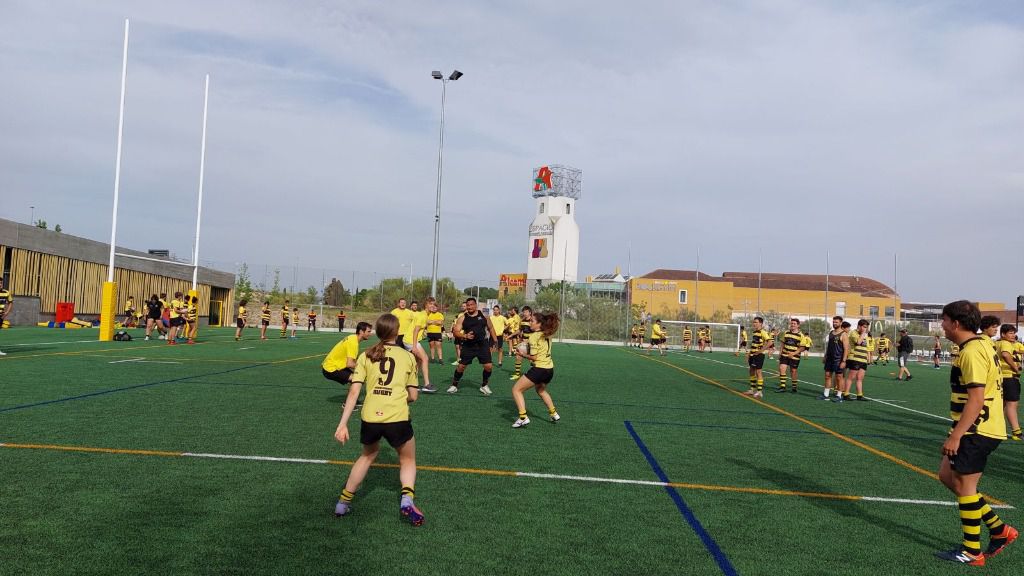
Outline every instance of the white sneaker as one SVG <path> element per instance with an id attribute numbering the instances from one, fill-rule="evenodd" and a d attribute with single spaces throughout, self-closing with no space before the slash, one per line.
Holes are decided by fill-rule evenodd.
<path id="1" fill-rule="evenodd" d="M 752 395 L 755 398 L 763 398 L 763 394 L 761 390 L 757 391 Z"/>
<path id="2" fill-rule="evenodd" d="M 550 419 L 552 422 L 556 422 L 560 420 L 560 416 L 557 412 L 550 414 Z"/>
<path id="3" fill-rule="evenodd" d="M 159 338 L 161 340 L 166 340 L 166 336 L 164 335 L 160 335 Z"/>
<path id="4" fill-rule="evenodd" d="M 519 428 L 524 427 L 530 423 L 530 419 L 528 418 L 518 418 L 512 425 L 513 428 Z"/>
<path id="5" fill-rule="evenodd" d="M 150 339 L 150 336 L 145 336 L 144 340 L 147 341 L 151 340 Z"/>
<path id="6" fill-rule="evenodd" d="M 452 385 L 447 389 L 447 393 L 450 394 L 454 394 L 458 392 L 458 388 L 456 386 Z"/>
<path id="7" fill-rule="evenodd" d="M 492 392 L 488 385 L 485 385 L 480 388 L 480 391 L 483 395 L 488 396 L 492 394 Z"/>
<path id="8" fill-rule="evenodd" d="M 0 351 L 0 356 L 6 356 L 6 353 L 2 351 Z"/>

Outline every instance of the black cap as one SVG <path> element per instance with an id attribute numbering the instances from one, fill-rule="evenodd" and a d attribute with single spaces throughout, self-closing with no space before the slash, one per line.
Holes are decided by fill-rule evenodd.
<path id="1" fill-rule="evenodd" d="M 902 332 L 907 332 L 907 329 L 905 328 L 903 328 L 898 331 Z"/>

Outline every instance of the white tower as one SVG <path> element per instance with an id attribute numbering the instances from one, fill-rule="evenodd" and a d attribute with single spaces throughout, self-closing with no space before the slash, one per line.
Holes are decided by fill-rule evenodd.
<path id="1" fill-rule="evenodd" d="M 539 168 L 534 171 L 533 196 L 535 200 L 535 213 L 529 229 L 529 243 L 526 296 L 526 300 L 533 300 L 542 286 L 554 282 L 566 281 L 573 282 L 577 281 L 579 246 L 579 228 L 575 220 L 576 204 L 581 192 L 581 171 L 567 166 L 553 165 Z"/>

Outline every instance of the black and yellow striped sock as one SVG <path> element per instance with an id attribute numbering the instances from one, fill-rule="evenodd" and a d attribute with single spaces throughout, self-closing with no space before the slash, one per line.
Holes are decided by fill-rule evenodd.
<path id="1" fill-rule="evenodd" d="M 757 381 L 756 376 L 752 375 L 749 378 L 750 387 L 752 390 L 756 390 L 756 385 Z"/>
<path id="2" fill-rule="evenodd" d="M 527 412 L 525 411 L 520 411 L 519 414 L 519 418 L 520 420 L 524 420 L 527 419 Z"/>
<path id="3" fill-rule="evenodd" d="M 758 391 L 763 391 L 764 386 L 764 382 L 763 378 L 757 378 L 756 381 L 756 386 Z"/>
<path id="4" fill-rule="evenodd" d="M 780 374 L 780 383 L 779 387 L 782 389 L 786 389 L 788 384 L 788 376 L 785 374 Z"/>
<path id="5" fill-rule="evenodd" d="M 522 357 L 517 356 L 514 364 L 514 375 L 518 377 L 521 375 L 522 363 Z"/>
<path id="6" fill-rule="evenodd" d="M 343 489 L 340 496 L 339 501 L 347 503 L 351 503 L 353 499 L 355 494 L 351 492 L 346 489 Z"/>
<path id="7" fill-rule="evenodd" d="M 958 497 L 959 511 L 963 532 L 963 549 L 967 552 L 976 556 L 981 554 L 980 539 L 981 524 L 982 520 L 981 501 L 979 494 Z"/>
<path id="8" fill-rule="evenodd" d="M 1013 430 L 1012 429 L 1011 435 L 1016 438 L 1020 438 L 1024 432 L 1022 432 L 1022 428 L 1019 427 Z"/>
<path id="9" fill-rule="evenodd" d="M 549 409 L 548 407 L 548 411 L 550 415 L 554 415 L 557 411 L 554 405 L 552 405 Z"/>
<path id="10" fill-rule="evenodd" d="M 981 514 L 981 519 L 987 526 L 991 537 L 998 539 L 1003 533 L 1005 525 L 1000 518 L 993 510 L 982 495 L 978 494 L 980 506 L 979 511 Z"/>
<path id="11" fill-rule="evenodd" d="M 415 498 L 415 491 L 413 487 L 407 486 L 403 486 L 402 489 L 401 494 L 403 497 L 407 496 L 410 498 Z"/>

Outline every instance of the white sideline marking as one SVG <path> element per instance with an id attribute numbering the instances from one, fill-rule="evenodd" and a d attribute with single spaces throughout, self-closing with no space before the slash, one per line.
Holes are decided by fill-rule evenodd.
<path id="1" fill-rule="evenodd" d="M 608 478 L 584 476 L 564 475 L 542 473 L 520 472 L 516 472 L 516 477 L 526 477 L 546 479 L 567 480 L 591 482 L 597 482 L 657 486 L 662 487 L 670 486 L 667 482 Z"/>
<path id="2" fill-rule="evenodd" d="M 243 347 L 238 350 L 247 350 L 255 348 L 256 347 Z"/>
<path id="3" fill-rule="evenodd" d="M 147 360 L 143 357 L 138 358 L 134 358 L 108 362 L 108 364 L 126 363 L 130 362 L 137 363 L 146 363 L 169 364 L 181 364 L 181 362 L 175 361 L 167 361 Z"/>
<path id="4" fill-rule="evenodd" d="M 112 361 L 108 362 L 108 364 L 126 363 L 129 362 L 139 362 L 137 361 L 145 360 L 145 358 L 139 357 L 141 358 L 122 359 L 124 360 Z"/>
<path id="5" fill-rule="evenodd" d="M 929 505 L 958 506 L 958 502 L 948 501 L 922 500 L 916 499 L 906 499 L 863 496 L 860 500 L 867 501 L 908 504 Z M 1014 509 L 1014 507 L 1009 505 L 1002 505 L 990 504 L 990 507 L 996 509 Z"/>
<path id="6" fill-rule="evenodd" d="M 68 341 L 56 342 L 25 343 L 6 345 L 7 346 L 28 346 L 47 345 L 70 344 L 75 343 L 79 343 L 100 342 L 100 340 L 96 339 L 94 340 Z"/>
<path id="7" fill-rule="evenodd" d="M 254 456 L 204 453 L 189 453 L 187 452 L 180 455 L 187 457 L 207 458 L 237 460 L 260 461 L 297 463 L 312 464 L 328 464 L 330 461 L 323 459 L 310 459 L 263 456 Z"/>

